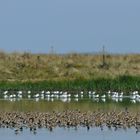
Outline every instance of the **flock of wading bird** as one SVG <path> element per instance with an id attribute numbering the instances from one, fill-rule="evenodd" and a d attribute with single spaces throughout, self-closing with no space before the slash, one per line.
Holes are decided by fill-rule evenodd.
<path id="1" fill-rule="evenodd" d="M 56 128 L 60 127 L 61 128 L 69 128 L 67 129 L 73 128 L 77 130 L 79 127 L 83 127 L 87 129 L 88 130 L 95 127 L 99 128 L 103 130 L 107 128 L 114 131 L 122 129 L 123 130 L 127 130 L 128 128 L 132 128 L 137 131 L 136 132 L 136 133 L 140 132 L 140 113 L 133 113 L 128 111 L 128 109 L 125 109 L 121 111 L 102 111 L 100 110 L 92 112 L 90 111 L 85 111 L 83 112 L 79 110 L 70 110 L 59 112 L 54 111 L 50 112 L 4 112 L 0 112 L 0 127 L 5 129 L 7 128 L 11 129 L 15 131 L 15 134 L 18 134 L 22 132 L 27 129 L 29 131 L 31 131 L 31 133 L 36 134 L 38 129 L 42 128 L 47 130 L 49 131 L 53 131 L 55 127 Z"/>
<path id="2" fill-rule="evenodd" d="M 133 103 L 140 102 L 140 96 L 138 91 L 134 91 L 129 93 L 129 96 L 128 94 L 124 94 L 124 92 L 119 92 L 109 91 L 103 94 L 100 94 L 94 91 L 85 91 L 87 92 L 81 91 L 76 92 L 68 91 L 44 91 L 46 90 L 38 91 L 29 91 L 31 90 L 25 91 L 11 91 L 5 90 L 7 91 L 1 91 L 0 94 L 0 98 L 2 99 L 6 99 L 12 101 L 14 101 L 24 99 L 35 99 L 35 101 L 39 101 L 40 99 L 49 101 L 60 100 L 63 102 L 78 101 L 82 99 L 92 99 L 93 101 L 100 102 L 98 101 L 106 102 L 107 99 L 110 99 L 116 102 L 121 102 L 126 98 L 131 99 L 129 100 Z"/>

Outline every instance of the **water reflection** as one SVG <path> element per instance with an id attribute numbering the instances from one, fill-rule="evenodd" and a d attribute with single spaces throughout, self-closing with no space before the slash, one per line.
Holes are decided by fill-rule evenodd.
<path id="1" fill-rule="evenodd" d="M 1 99 L 5 99 L 13 101 L 17 99 L 19 100 L 22 99 L 36 99 L 37 101 L 41 99 L 43 100 L 44 99 L 49 101 L 52 100 L 60 100 L 64 102 L 70 102 L 73 98 L 73 100 L 78 101 L 81 99 L 89 99 L 97 101 L 97 102 L 100 101 L 106 102 L 107 99 L 111 100 L 115 102 L 124 102 L 122 101 L 126 98 L 128 98 L 130 99 L 132 103 L 140 102 L 140 96 L 138 91 L 135 91 L 128 93 L 110 91 L 103 93 L 102 94 L 94 91 L 79 91 L 75 92 L 69 91 L 35 91 L 10 91 L 6 90 L 8 91 L 1 91 L 0 97 Z"/>
<path id="2" fill-rule="evenodd" d="M 12 140 L 26 140 L 24 139 L 36 140 L 40 139 L 43 140 L 49 139 L 56 140 L 66 140 L 64 139 L 71 140 L 78 140 L 76 139 L 84 140 L 86 139 L 91 140 L 95 139 L 102 140 L 115 140 L 122 139 L 133 140 L 131 139 L 139 140 L 140 135 L 139 133 L 136 135 L 135 129 L 132 128 L 127 130 L 122 130 L 122 129 L 118 131 L 110 130 L 106 128 L 102 131 L 101 132 L 100 128 L 94 128 L 89 131 L 85 131 L 85 128 L 81 128 L 83 127 L 80 128 L 76 130 L 73 128 L 69 129 L 65 129 L 57 128 L 52 132 L 49 131 L 45 129 L 40 129 L 37 134 L 30 133 L 28 130 L 25 130 L 25 133 L 21 133 L 21 134 L 15 136 L 15 134 L 9 129 L 0 129 L 0 133 L 1 139 Z"/>
<path id="3" fill-rule="evenodd" d="M 132 104 L 130 99 L 127 98 L 122 101 L 124 102 L 117 102 L 117 103 L 111 100 L 107 99 L 105 103 L 102 99 L 97 98 L 93 99 L 79 99 L 77 102 L 77 99 L 73 98 L 74 99 L 69 98 L 61 100 L 57 100 L 53 98 L 48 101 L 49 100 L 43 99 L 43 100 L 34 98 L 36 99 L 17 99 L 5 100 L 1 99 L 0 102 L 0 110 L 3 111 L 41 111 L 39 112 L 51 111 L 58 110 L 56 111 L 70 110 L 79 109 L 83 111 L 88 111 L 86 110 L 92 111 L 100 109 L 105 110 L 120 110 L 126 108 L 124 107 L 128 107 L 130 111 L 140 111 L 140 103 Z"/>
<path id="4" fill-rule="evenodd" d="M 131 104 L 132 103 L 140 103 L 140 96 L 138 91 L 136 91 L 125 94 L 122 92 L 114 92 L 109 91 L 105 93 L 100 94 L 95 92 L 96 91 L 90 91 L 82 92 L 84 91 L 79 92 L 57 91 L 21 91 L 1 91 L 0 98 L 1 99 L 12 101 L 18 101 L 24 99 L 32 100 L 32 99 L 36 101 L 37 102 L 41 100 L 51 101 L 52 102 L 57 100 L 58 101 L 67 102 L 71 102 L 73 101 L 78 102 L 82 100 L 88 99 L 94 102 L 105 102 L 103 103 L 110 101 L 117 102 L 115 103 L 125 102 L 125 100 L 129 100 Z"/>

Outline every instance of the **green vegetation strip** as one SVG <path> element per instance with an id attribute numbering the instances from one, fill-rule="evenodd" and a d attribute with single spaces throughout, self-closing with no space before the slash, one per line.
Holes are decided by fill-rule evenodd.
<path id="1" fill-rule="evenodd" d="M 56 81 L 52 80 L 36 82 L 4 82 L 6 81 L 0 82 L 0 90 L 62 90 L 75 91 L 79 91 L 83 90 L 85 91 L 90 90 L 94 90 L 98 92 L 102 92 L 110 90 L 115 91 L 121 91 L 128 92 L 136 90 L 140 91 L 140 77 L 124 76 L 120 76 L 113 79 L 109 78 L 104 78 L 85 80 L 85 79 L 67 80 Z"/>

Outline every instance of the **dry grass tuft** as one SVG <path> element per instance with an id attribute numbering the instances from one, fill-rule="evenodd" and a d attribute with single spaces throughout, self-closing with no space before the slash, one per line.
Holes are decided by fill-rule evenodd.
<path id="1" fill-rule="evenodd" d="M 140 76 L 140 54 L 118 55 L 106 55 L 106 67 L 102 67 L 102 56 L 99 54 L 94 55 L 88 54 L 71 54 L 63 55 L 37 54 L 33 54 L 25 52 L 23 53 L 14 53 L 8 54 L 1 51 L 0 54 L 0 80 L 3 81 L 29 81 L 52 80 L 77 79 L 80 78 L 87 79 L 103 77 L 109 77 L 114 78 L 119 75 L 123 75 Z"/>

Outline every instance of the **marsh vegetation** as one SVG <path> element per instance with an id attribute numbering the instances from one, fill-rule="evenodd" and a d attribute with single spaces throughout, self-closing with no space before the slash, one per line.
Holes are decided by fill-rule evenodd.
<path id="1" fill-rule="evenodd" d="M 102 54 L 79 54 L 75 53 L 67 54 L 33 54 L 25 52 L 23 53 L 13 53 L 7 54 L 9 53 L 0 52 L 0 89 L 3 90 L 8 89 L 18 90 L 22 89 L 26 90 L 40 90 L 44 89 L 53 90 L 97 90 L 102 92 L 109 90 L 116 90 L 128 92 L 129 91 L 140 90 L 140 54 L 115 55 L 111 54 L 106 54 L 102 60 Z M 104 67 L 103 64 L 107 64 Z"/>

